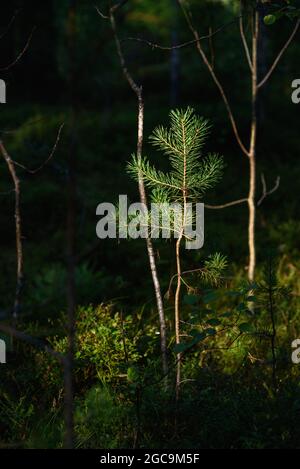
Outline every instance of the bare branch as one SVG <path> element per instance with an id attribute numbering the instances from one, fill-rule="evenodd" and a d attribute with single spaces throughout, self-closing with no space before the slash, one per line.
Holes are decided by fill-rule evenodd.
<path id="1" fill-rule="evenodd" d="M 247 198 L 243 198 L 231 202 L 220 205 L 211 205 L 205 204 L 205 208 L 212 209 L 222 209 L 236 205 L 241 204 L 249 201 L 248 200 Z"/>
<path id="2" fill-rule="evenodd" d="M 299 28 L 300 24 L 300 19 L 298 19 L 296 23 L 296 25 L 291 34 L 289 38 L 281 50 L 267 73 L 263 79 L 258 83 L 257 88 L 258 89 L 262 87 L 267 81 L 268 80 L 278 64 L 281 58 L 289 46 L 296 34 Z"/>
<path id="3" fill-rule="evenodd" d="M 31 40 L 36 29 L 36 27 L 35 26 L 32 30 L 30 35 L 23 49 L 18 55 L 17 57 L 12 63 L 5 67 L 1 68 L 0 67 L 0 71 L 6 71 L 8 70 L 17 64 L 26 52 L 29 47 Z"/>
<path id="4" fill-rule="evenodd" d="M 102 19 L 109 19 L 109 15 L 108 17 L 107 15 L 103 14 L 97 5 L 94 5 L 94 7 L 97 12 Z"/>
<path id="5" fill-rule="evenodd" d="M 121 46 L 120 40 L 117 33 L 116 25 L 114 15 L 112 11 L 110 11 L 110 17 L 111 27 L 114 34 L 114 37 L 118 55 L 123 73 L 131 88 L 136 95 L 139 102 L 141 102 L 142 98 L 142 88 L 136 84 L 136 83 L 133 79 L 127 68 L 124 55 Z M 138 150 L 139 152 L 139 147 Z"/>
<path id="6" fill-rule="evenodd" d="M 104 19 L 109 20 L 110 18 L 110 14 L 114 14 L 117 10 L 125 5 L 128 1 L 129 0 L 123 0 L 118 3 L 112 6 L 111 7 L 108 15 L 106 15 L 103 13 L 101 11 L 98 6 L 94 4 L 94 7 L 101 18 Z"/>
<path id="7" fill-rule="evenodd" d="M 188 274 L 200 273 L 205 271 L 205 268 L 195 268 L 197 269 L 192 269 L 181 272 L 181 276 L 187 275 Z M 168 290 L 167 291 L 167 295 L 170 295 L 171 289 L 174 279 L 178 277 L 178 272 L 171 277 L 171 278 L 169 282 Z M 185 322 L 181 320 L 180 320 L 180 322 Z"/>
<path id="8" fill-rule="evenodd" d="M 280 176 L 277 177 L 276 180 L 274 187 L 268 191 L 267 188 L 266 181 L 263 173 L 261 176 L 261 179 L 263 188 L 263 192 L 261 197 L 257 203 L 257 206 L 260 206 L 265 198 L 273 193 L 279 188 L 280 182 Z"/>
<path id="9" fill-rule="evenodd" d="M 201 45 L 201 40 L 199 36 L 198 32 L 193 25 L 191 15 L 185 8 L 183 4 L 183 0 L 179 0 L 179 3 L 182 9 L 189 27 L 194 36 L 196 40 L 196 45 L 197 49 L 209 71 L 220 93 L 225 105 L 234 134 L 239 145 L 242 151 L 245 155 L 249 157 L 249 152 L 246 148 L 241 139 L 233 113 L 229 101 L 225 92 L 224 88 L 218 78 Z"/>
<path id="10" fill-rule="evenodd" d="M 244 30 L 243 17 L 241 14 L 239 21 L 240 33 L 246 56 L 249 66 L 251 73 L 253 72 L 253 65 L 251 59 L 250 53 L 247 41 Z M 242 8 L 242 3 L 240 0 L 241 10 Z"/>
<path id="11" fill-rule="evenodd" d="M 13 160 L 12 161 L 15 165 L 25 170 L 29 173 L 31 174 L 35 174 L 45 167 L 47 164 L 53 157 L 55 153 L 59 143 L 62 130 L 65 124 L 63 122 L 60 127 L 58 131 L 57 137 L 54 145 L 51 152 L 46 160 L 37 168 L 33 170 L 32 170 L 21 164 Z"/>
<path id="12" fill-rule="evenodd" d="M 10 29 L 16 18 L 21 10 L 21 9 L 17 10 L 16 10 L 14 14 L 8 24 L 5 30 L 0 37 L 0 40 L 2 40 L 6 35 Z"/>
<path id="13" fill-rule="evenodd" d="M 23 269 L 23 255 L 22 232 L 22 224 L 20 206 L 20 182 L 15 170 L 15 166 L 4 146 L 2 141 L 0 141 L 0 151 L 5 160 L 9 170 L 12 179 L 14 184 L 15 192 L 15 220 L 16 242 L 17 268 L 17 276 L 15 298 L 14 302 L 13 317 L 17 318 L 20 308 L 20 303 L 21 291 L 23 287 L 24 276 Z"/>
<path id="14" fill-rule="evenodd" d="M 39 339 L 31 336 L 8 325 L 0 323 L 0 330 L 5 333 L 11 336 L 28 343 L 38 348 L 39 348 L 53 356 L 55 358 L 59 360 L 64 366 L 67 358 L 62 354 L 56 351 Z"/>
<path id="15" fill-rule="evenodd" d="M 118 9 L 123 7 L 128 1 L 129 0 L 121 0 L 120 2 L 111 7 L 111 10 L 110 10 L 113 15 Z"/>
<path id="16" fill-rule="evenodd" d="M 185 42 L 177 45 L 169 46 L 164 46 L 150 41 L 145 39 L 133 37 L 129 37 L 122 39 L 122 42 L 127 41 L 133 41 L 143 43 L 147 45 L 153 49 L 158 49 L 168 51 L 185 48 L 186 47 L 191 45 L 196 44 L 202 40 L 209 39 L 210 39 L 229 26 L 235 23 L 240 18 L 238 17 L 214 31 L 206 35 L 200 37 L 196 39 Z"/>

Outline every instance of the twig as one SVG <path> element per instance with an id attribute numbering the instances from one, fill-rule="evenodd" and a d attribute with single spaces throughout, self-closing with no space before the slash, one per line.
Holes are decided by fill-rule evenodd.
<path id="1" fill-rule="evenodd" d="M 21 164 L 13 160 L 12 161 L 14 164 L 15 165 L 25 170 L 29 173 L 31 174 L 35 174 L 45 167 L 47 164 L 53 157 L 55 153 L 59 143 L 62 130 L 65 124 L 63 122 L 59 128 L 56 140 L 51 152 L 50 153 L 46 160 L 37 168 L 33 170 L 32 170 Z"/>
<path id="2" fill-rule="evenodd" d="M 216 30 L 208 34 L 195 39 L 180 44 L 169 46 L 164 46 L 145 39 L 133 37 L 128 37 L 121 40 L 122 42 L 127 41 L 133 41 L 143 43 L 147 45 L 153 49 L 158 49 L 167 51 L 171 51 L 177 49 L 181 49 L 200 42 L 202 40 L 211 39 L 220 32 L 229 26 L 235 23 L 241 17 L 238 17 L 226 24 L 220 27 Z M 99 13 L 102 17 L 103 17 L 103 14 Z"/>
<path id="3" fill-rule="evenodd" d="M 222 209 L 236 205 L 243 203 L 248 202 L 248 200 L 247 198 L 244 198 L 220 205 L 214 205 L 204 204 L 205 208 L 212 209 Z"/>
<path id="4" fill-rule="evenodd" d="M 8 65 L 4 67 L 0 68 L 0 71 L 6 71 L 16 65 L 23 56 L 29 47 L 31 40 L 36 29 L 36 27 L 34 27 L 31 32 L 29 37 L 24 47 L 17 57 L 13 62 Z"/>
<path id="5" fill-rule="evenodd" d="M 296 25 L 291 34 L 289 38 L 277 56 L 269 70 L 263 79 L 258 83 L 257 87 L 258 89 L 262 87 L 267 81 L 268 80 L 278 64 L 281 58 L 289 46 L 297 32 L 299 28 L 300 24 L 300 19 L 298 19 L 296 23 Z"/>
<path id="6" fill-rule="evenodd" d="M 248 64 L 249 64 L 250 70 L 252 74 L 253 71 L 253 65 L 251 60 L 250 53 L 247 41 L 244 30 L 243 19 L 243 18 L 241 15 L 239 21 L 240 31 L 241 37 L 245 52 Z M 240 0 L 240 3 L 242 9 L 242 1 Z"/>
<path id="7" fill-rule="evenodd" d="M 102 13 L 98 6 L 96 5 L 94 5 L 94 7 L 99 15 L 102 19 L 105 19 L 109 20 L 109 16 L 106 15 Z"/>
<path id="8" fill-rule="evenodd" d="M 199 268 L 195 269 L 192 269 L 181 272 L 181 276 L 182 276 L 193 273 L 197 273 L 205 271 L 205 269 L 203 268 Z M 169 292 L 171 291 L 171 287 L 174 280 L 174 279 L 178 277 L 178 272 L 171 277 L 169 284 L 168 291 Z M 179 321 L 182 322 L 184 321 Z"/>
<path id="9" fill-rule="evenodd" d="M 279 188 L 280 182 L 280 176 L 277 177 L 276 180 L 274 187 L 268 191 L 267 188 L 266 181 L 263 173 L 261 176 L 261 179 L 263 188 L 263 192 L 261 197 L 257 203 L 257 206 L 260 206 L 265 198 L 273 193 Z"/>
<path id="10" fill-rule="evenodd" d="M 5 30 L 0 37 L 0 40 L 2 40 L 6 35 L 10 29 L 16 18 L 21 10 L 22 9 L 17 9 L 19 10 L 16 10 L 8 24 Z"/>
<path id="11" fill-rule="evenodd" d="M 243 143 L 239 133 L 234 115 L 226 93 L 224 88 L 218 78 L 201 45 L 201 40 L 199 36 L 198 32 L 193 25 L 190 13 L 186 10 L 183 4 L 183 0 L 178 0 L 189 27 L 196 40 L 196 46 L 198 51 L 201 56 L 203 61 L 208 69 L 220 93 L 226 108 L 233 131 L 237 141 L 243 153 L 249 158 L 249 152 Z"/>
<path id="12" fill-rule="evenodd" d="M 121 0 L 120 2 L 110 7 L 109 14 L 107 15 L 101 12 L 100 8 L 96 5 L 94 3 L 94 7 L 102 19 L 105 19 L 110 20 L 110 16 L 111 12 L 113 15 L 117 10 L 125 5 L 128 1 L 129 0 Z"/>
<path id="13" fill-rule="evenodd" d="M 15 192 L 15 220 L 16 242 L 17 268 L 17 277 L 15 297 L 14 303 L 13 316 L 15 320 L 18 315 L 20 308 L 20 300 L 21 292 L 23 285 L 24 276 L 23 269 L 23 255 L 22 232 L 22 224 L 20 206 L 20 181 L 16 173 L 14 163 L 10 157 L 4 146 L 2 141 L 0 141 L 0 151 L 5 160 L 9 170 L 12 179 L 14 184 Z"/>
<path id="14" fill-rule="evenodd" d="M 112 6 L 110 10 L 110 11 L 113 15 L 118 9 L 123 7 L 128 1 L 129 0 L 121 0 L 120 2 Z"/>

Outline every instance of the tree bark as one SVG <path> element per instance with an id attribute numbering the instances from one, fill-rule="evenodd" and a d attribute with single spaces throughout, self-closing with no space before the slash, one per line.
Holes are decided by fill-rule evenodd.
<path id="1" fill-rule="evenodd" d="M 248 277 L 250 281 L 254 280 L 256 261 L 255 229 L 256 213 L 255 197 L 256 193 L 256 153 L 257 131 L 257 78 L 258 80 L 257 71 L 257 61 L 259 30 L 259 15 L 256 10 L 254 13 L 254 18 L 252 42 L 252 115 L 250 140 L 249 163 L 250 174 L 249 177 L 249 184 L 248 205 L 249 211 L 248 234 L 249 256 Z"/>
<path id="2" fill-rule="evenodd" d="M 176 243 L 176 255 L 177 277 L 177 284 L 175 296 L 175 335 L 176 345 L 180 345 L 180 302 L 181 280 L 181 269 L 180 252 L 180 248 L 182 237 L 181 235 Z M 181 353 L 177 353 L 176 376 L 176 403 L 179 399 L 180 386 L 181 378 Z"/>
<path id="3" fill-rule="evenodd" d="M 114 37 L 118 55 L 123 73 L 130 87 L 137 97 L 138 105 L 138 124 L 137 147 L 137 159 L 142 159 L 144 123 L 144 105 L 142 87 L 137 85 L 128 70 L 126 64 L 120 41 L 118 37 L 113 6 L 110 10 L 109 18 Z M 157 269 L 154 251 L 152 241 L 150 237 L 146 237 L 146 244 L 150 267 L 155 293 L 158 312 L 160 325 L 160 340 L 162 359 L 162 365 L 163 373 L 166 377 L 168 373 L 167 354 L 166 323 L 160 284 Z M 138 182 L 140 199 L 143 204 L 147 205 L 147 200 L 144 182 L 142 175 L 141 175 Z"/>

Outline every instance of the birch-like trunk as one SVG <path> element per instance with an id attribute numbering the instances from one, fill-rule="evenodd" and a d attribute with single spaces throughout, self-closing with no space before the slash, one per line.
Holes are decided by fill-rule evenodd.
<path id="1" fill-rule="evenodd" d="M 249 257 L 248 277 L 250 281 L 254 280 L 256 261 L 255 227 L 256 215 L 255 194 L 256 196 L 256 153 L 257 131 L 257 67 L 258 38 L 259 34 L 259 15 L 256 10 L 254 14 L 254 19 L 252 43 L 252 75 L 251 73 L 252 81 L 252 115 L 250 140 L 249 163 L 250 174 L 249 177 L 249 183 L 248 206 L 249 210 L 248 233 Z"/>

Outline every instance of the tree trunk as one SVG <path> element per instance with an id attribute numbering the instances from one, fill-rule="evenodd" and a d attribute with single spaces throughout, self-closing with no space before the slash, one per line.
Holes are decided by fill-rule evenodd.
<path id="1" fill-rule="evenodd" d="M 137 158 L 140 160 L 142 156 L 143 144 L 144 120 L 144 105 L 142 87 L 137 85 L 128 70 L 126 64 L 125 59 L 117 31 L 113 7 L 110 10 L 110 22 L 114 37 L 118 55 L 123 73 L 130 87 L 137 97 L 138 105 L 138 125 L 137 148 Z M 147 237 L 146 242 L 147 250 L 156 299 L 160 325 L 160 341 L 162 357 L 162 364 L 163 374 L 167 377 L 168 370 L 167 357 L 166 323 L 165 318 L 163 302 L 158 274 L 153 246 L 151 238 Z M 143 178 L 140 175 L 138 184 L 139 188 L 140 201 L 147 206 L 147 201 L 145 187 Z"/>
<path id="2" fill-rule="evenodd" d="M 256 261 L 255 231 L 256 211 L 255 201 L 256 189 L 256 153 L 257 131 L 257 57 L 258 47 L 259 25 L 259 15 L 256 10 L 254 13 L 254 19 L 252 43 L 252 110 L 251 133 L 250 140 L 249 163 L 250 170 L 249 181 L 249 188 L 248 203 L 249 211 L 248 234 L 249 254 L 248 277 L 250 281 L 254 280 Z"/>
<path id="3" fill-rule="evenodd" d="M 146 239 L 146 244 L 152 278 L 154 287 L 159 317 L 160 327 L 160 340 L 162 359 L 162 364 L 163 372 L 166 376 L 168 372 L 167 357 L 166 328 L 163 302 L 156 264 L 153 246 L 151 238 L 148 236 Z M 140 160 L 142 157 L 143 138 L 144 124 L 144 105 L 141 87 L 138 96 L 138 131 L 137 152 L 137 156 Z M 140 199 L 143 204 L 147 205 L 147 201 L 145 188 L 143 178 L 139 177 L 139 189 Z"/>
<path id="4" fill-rule="evenodd" d="M 180 345 L 180 310 L 179 312 L 180 305 L 180 301 L 181 279 L 181 269 L 180 252 L 180 248 L 182 236 L 180 236 L 176 243 L 176 254 L 177 276 L 177 284 L 175 296 L 175 331 L 176 345 Z M 179 398 L 180 385 L 181 377 L 181 353 L 177 353 L 176 377 L 176 402 Z"/>

